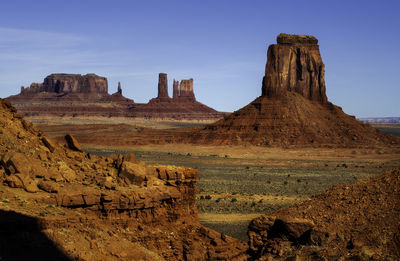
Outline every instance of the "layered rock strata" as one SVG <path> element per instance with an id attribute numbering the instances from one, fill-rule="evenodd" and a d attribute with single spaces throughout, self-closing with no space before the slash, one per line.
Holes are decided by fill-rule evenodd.
<path id="1" fill-rule="evenodd" d="M 195 101 L 195 98 L 193 88 L 193 79 L 191 78 L 187 80 L 182 80 L 180 83 L 180 90 L 179 97 L 181 100 L 190 101 Z"/>
<path id="2" fill-rule="evenodd" d="M 3 198 L 7 198 L 7 206 L 0 204 L 0 246 L 0 253 L 2 258 L 13 260 L 39 259 L 44 260 L 133 260 L 140 256 L 147 256 L 146 260 L 215 260 L 219 259 L 232 260 L 245 260 L 246 244 L 202 226 L 198 222 L 195 201 L 197 170 L 185 167 L 169 166 L 152 166 L 136 161 L 134 155 L 112 155 L 108 157 L 95 156 L 79 151 L 80 145 L 71 135 L 67 137 L 68 146 L 74 150 L 58 144 L 45 136 L 28 122 L 5 100 L 0 100 L 0 189 Z M 25 252 L 16 251 L 15 245 L 27 247 Z M 55 247 L 59 250 L 57 257 L 51 255 Z M 41 251 L 36 251 L 35 244 Z"/>
<path id="3" fill-rule="evenodd" d="M 136 103 L 132 100 L 125 98 L 122 94 L 122 88 L 120 82 L 118 82 L 117 92 L 111 95 L 107 94 L 107 79 L 93 74 L 82 75 L 74 74 L 53 74 L 45 78 L 44 83 L 32 83 L 29 88 L 21 87 L 21 94 L 8 97 L 24 116 L 37 118 L 46 117 L 119 117 L 154 119 L 213 122 L 221 118 L 224 114 L 196 101 L 193 90 L 193 79 L 183 80 L 180 82 L 174 80 L 173 99 L 168 96 L 168 83 L 167 74 L 160 72 L 158 82 L 158 93 L 157 97 L 150 100 L 148 104 L 140 103 Z"/>
<path id="4" fill-rule="evenodd" d="M 46 92 L 63 94 L 70 93 L 93 93 L 108 94 L 108 83 L 106 78 L 98 76 L 95 74 L 88 74 L 84 75 L 76 74 L 51 74 L 45 78 L 43 83 L 32 83 L 31 86 L 27 88 L 21 87 L 21 94 L 37 93 L 42 92 Z"/>
<path id="5" fill-rule="evenodd" d="M 267 57 L 268 57 L 265 72 L 265 76 L 263 80 L 262 92 L 262 96 L 273 97 L 278 97 L 283 95 L 287 92 L 296 92 L 308 99 L 314 101 L 318 101 L 322 103 L 327 103 L 326 90 L 324 76 L 324 65 L 321 58 L 317 39 L 312 36 L 307 36 L 280 34 L 277 38 L 277 44 L 269 45 Z"/>
<path id="6" fill-rule="evenodd" d="M 161 73 L 159 74 L 158 87 L 158 94 L 157 99 L 165 99 L 163 98 L 169 99 L 168 90 L 168 83 L 167 74 L 163 73 Z"/>

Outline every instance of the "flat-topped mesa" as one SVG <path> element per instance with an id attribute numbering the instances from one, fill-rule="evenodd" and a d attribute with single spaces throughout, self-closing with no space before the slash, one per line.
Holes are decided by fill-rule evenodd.
<path id="1" fill-rule="evenodd" d="M 165 73 L 159 73 L 158 90 L 158 95 L 157 97 L 158 99 L 169 98 L 168 91 L 168 85 L 167 74 Z"/>
<path id="2" fill-rule="evenodd" d="M 108 85 L 107 78 L 99 76 L 95 74 L 88 74 L 84 75 L 76 74 L 61 74 L 52 74 L 46 77 L 43 83 L 33 83 L 27 88 L 21 88 L 21 94 L 37 93 L 41 92 L 62 93 L 99 93 L 108 94 Z"/>
<path id="3" fill-rule="evenodd" d="M 280 97 L 286 92 L 296 92 L 308 99 L 313 101 L 317 101 L 321 103 L 327 103 L 326 90 L 324 76 L 324 65 L 319 50 L 318 41 L 314 36 L 279 34 L 277 38 L 277 44 L 270 45 L 268 49 L 266 69 L 262 87 L 262 96 L 273 97 Z"/>
<path id="4" fill-rule="evenodd" d="M 181 80 L 180 85 L 179 95 L 180 99 L 189 101 L 195 101 L 195 98 L 193 88 L 193 79 L 191 78 L 187 80 Z"/>

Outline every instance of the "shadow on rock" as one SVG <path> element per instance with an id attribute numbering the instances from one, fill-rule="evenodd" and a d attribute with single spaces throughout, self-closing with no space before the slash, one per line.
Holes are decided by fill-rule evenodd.
<path id="1" fill-rule="evenodd" d="M 42 227 L 38 219 L 17 213 L 18 212 L 0 210 L 0 260 L 4 261 L 9 260 L 72 260 L 49 239 L 42 231 Z"/>

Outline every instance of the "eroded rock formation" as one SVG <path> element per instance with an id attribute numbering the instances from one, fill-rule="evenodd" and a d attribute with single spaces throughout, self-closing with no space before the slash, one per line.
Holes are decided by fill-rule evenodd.
<path id="1" fill-rule="evenodd" d="M 169 98 L 168 91 L 168 83 L 167 74 L 165 73 L 161 73 L 159 74 L 158 87 L 158 94 L 157 98 L 160 99 L 165 98 Z"/>
<path id="2" fill-rule="evenodd" d="M 168 85 L 167 74 L 163 73 L 160 73 L 159 76 L 158 89 L 158 93 L 157 100 L 153 99 L 153 102 L 190 102 L 194 102 L 196 101 L 194 93 L 193 82 L 193 78 L 180 80 L 181 82 L 173 80 L 173 98 L 171 101 L 168 94 Z"/>
<path id="3" fill-rule="evenodd" d="M 119 81 L 117 91 L 110 96 L 107 92 L 107 78 L 89 74 L 83 76 L 78 74 L 53 74 L 46 77 L 43 83 L 32 83 L 29 88 L 21 87 L 21 94 L 8 97 L 24 116 L 31 117 L 89 117 L 93 116 L 100 117 L 120 117 L 173 120 L 213 122 L 221 118 L 223 114 L 195 100 L 193 89 L 193 79 L 188 80 L 184 80 L 180 83 L 174 80 L 173 99 L 168 96 L 168 83 L 167 74 L 160 72 L 158 82 L 158 93 L 157 97 L 150 100 L 148 104 L 140 103 L 134 103 L 134 101 L 126 98 L 122 95 L 122 88 Z"/>
<path id="4" fill-rule="evenodd" d="M 193 88 L 193 79 L 191 78 L 187 80 L 181 80 L 180 84 L 180 88 L 179 97 L 181 100 L 188 101 L 195 101 L 195 98 Z"/>
<path id="5" fill-rule="evenodd" d="M 179 81 L 175 81 L 175 78 L 173 81 L 173 99 L 175 99 L 175 100 L 179 98 Z"/>
<path id="6" fill-rule="evenodd" d="M 118 93 L 122 95 L 122 89 L 121 84 L 122 83 L 118 82 L 117 94 Z"/>
<path id="7" fill-rule="evenodd" d="M 321 58 L 317 39 L 312 36 L 305 36 L 280 34 L 277 39 L 278 43 L 269 46 L 265 74 L 262 86 L 262 95 L 246 106 L 217 122 L 202 128 L 192 129 L 176 138 L 176 142 L 185 142 L 200 144 L 227 145 L 234 144 L 238 145 L 251 144 L 259 146 L 331 146 L 350 147 L 367 146 L 374 147 L 400 144 L 400 139 L 377 130 L 370 126 L 359 122 L 355 118 L 344 113 L 341 108 L 328 102 L 325 92 L 324 71 L 324 65 Z M 170 137 L 170 135 L 159 135 Z"/>
<path id="8" fill-rule="evenodd" d="M 277 44 L 270 45 L 268 49 L 267 61 L 262 89 L 262 96 L 273 97 L 279 97 L 283 95 L 288 91 L 296 92 L 309 100 L 316 101 L 323 103 L 327 103 L 326 90 L 324 76 L 325 72 L 318 45 L 318 41 L 315 37 L 311 36 L 280 34 L 277 38 Z"/>
<path id="9" fill-rule="evenodd" d="M 400 245 L 400 229 L 398 225 L 400 221 L 400 189 L 400 169 L 388 170 L 384 175 L 380 175 L 369 180 L 361 180 L 354 184 L 338 185 L 324 193 L 315 197 L 311 200 L 288 208 L 281 209 L 254 219 L 249 226 L 249 247 L 253 260 L 380 260 L 394 260 L 398 257 Z"/>
<path id="10" fill-rule="evenodd" d="M 21 94 L 36 93 L 42 92 L 59 93 L 95 93 L 108 94 L 108 83 L 106 78 L 92 74 L 81 75 L 79 74 L 51 74 L 45 78 L 43 83 L 32 83 L 30 87 L 26 88 L 21 88 Z"/>
<path id="11" fill-rule="evenodd" d="M 134 155 L 112 155 L 108 157 L 95 156 L 76 150 L 71 150 L 47 138 L 19 115 L 7 100 L 0 99 L 0 187 L 3 202 L 7 198 L 7 205 L 0 203 L 0 253 L 2 258 L 10 260 L 135 260 L 139 257 L 149 260 L 245 260 L 246 244 L 235 239 L 218 233 L 199 224 L 195 202 L 197 170 L 191 168 L 172 166 L 152 166 L 136 161 Z M 64 257 L 52 256 L 55 247 Z M 77 141 L 71 146 L 71 140 L 67 138 L 68 146 L 77 148 Z M 25 251 L 18 251 L 22 246 Z"/>

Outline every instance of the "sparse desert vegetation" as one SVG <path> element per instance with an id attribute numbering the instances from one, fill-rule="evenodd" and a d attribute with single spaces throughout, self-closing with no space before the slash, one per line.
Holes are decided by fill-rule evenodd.
<path id="1" fill-rule="evenodd" d="M 312 196 L 321 193 L 337 184 L 352 183 L 358 180 L 365 179 L 384 172 L 385 170 L 400 167 L 400 163 L 396 154 L 383 154 L 379 151 L 358 151 L 347 149 L 330 150 L 324 151 L 310 149 L 298 150 L 248 148 L 224 147 L 224 154 L 217 149 L 202 147 L 176 145 L 174 149 L 169 146 L 162 146 L 142 147 L 142 151 L 126 148 L 119 149 L 87 147 L 86 151 L 99 155 L 105 155 L 134 152 L 138 161 L 143 161 L 149 164 L 171 164 L 196 168 L 199 172 L 197 203 L 201 223 L 218 231 L 238 238 L 247 242 L 247 226 L 254 215 L 266 213 L 280 208 L 311 199 Z M 206 155 L 207 151 L 213 151 L 218 154 Z M 264 150 L 263 154 L 257 151 Z M 154 149 L 159 151 L 150 151 Z"/>

